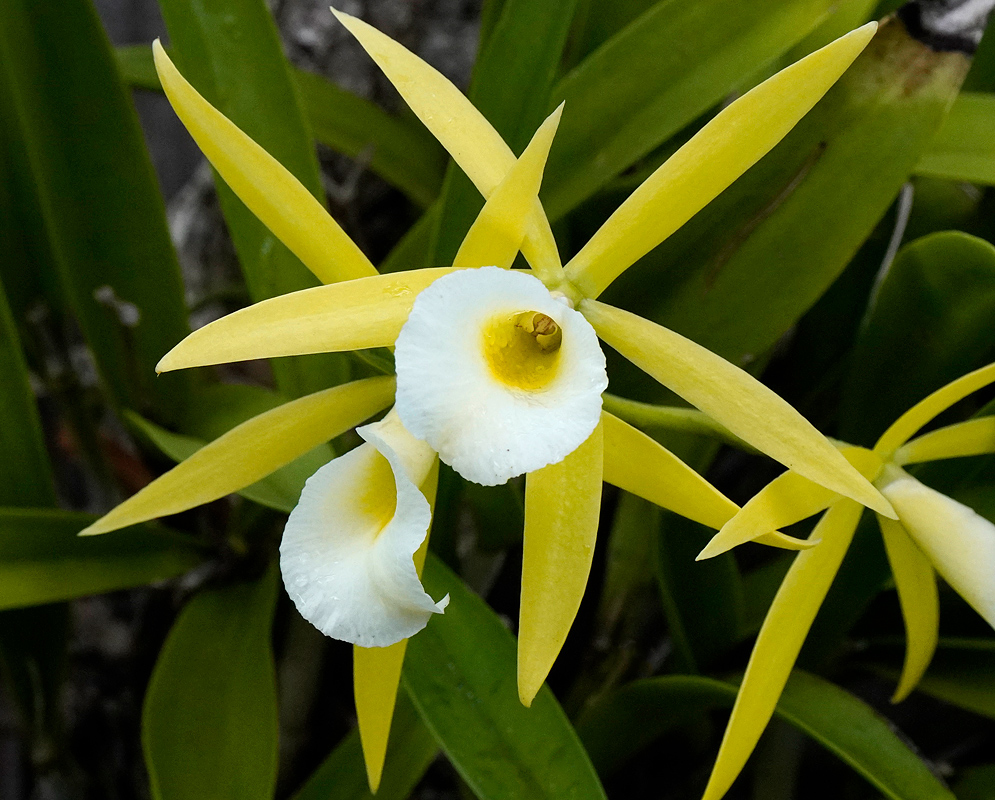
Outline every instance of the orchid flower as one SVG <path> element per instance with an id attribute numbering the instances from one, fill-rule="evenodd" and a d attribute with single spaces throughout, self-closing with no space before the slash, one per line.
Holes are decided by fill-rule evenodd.
<path id="1" fill-rule="evenodd" d="M 947 426 L 912 438 L 926 424 L 961 399 L 995 381 L 995 363 L 948 383 L 908 410 L 889 427 L 872 449 L 840 444 L 842 454 L 879 488 L 898 514 L 898 520 L 877 516 L 897 590 L 906 631 L 907 647 L 903 668 L 892 702 L 900 702 L 915 688 L 931 661 L 938 639 L 939 607 L 937 573 L 995 628 L 995 525 L 966 506 L 918 481 L 904 469 L 907 465 L 949 458 L 995 453 L 995 416 L 986 416 Z M 862 513 L 860 504 L 818 485 L 790 470 L 761 490 L 720 530 L 697 558 L 708 558 L 824 511 L 808 540 L 814 546 L 798 554 L 777 593 L 759 633 L 703 800 L 720 800 L 745 764 L 770 718 L 808 632 L 849 547 Z"/>
<path id="2" fill-rule="evenodd" d="M 406 641 L 445 606 L 426 595 L 417 578 L 425 553 L 438 456 L 468 480 L 491 485 L 527 473 L 521 615 L 519 629 L 519 691 L 528 706 L 545 679 L 578 610 L 592 562 L 603 480 L 716 528 L 739 509 L 662 446 L 601 409 L 601 394 L 608 384 L 599 338 L 749 443 L 815 482 L 891 516 L 893 508 L 832 445 L 784 401 L 740 369 L 672 331 L 595 299 L 617 276 L 689 219 L 775 145 L 841 75 L 871 39 L 875 25 L 862 27 L 791 66 L 729 105 L 644 183 L 565 267 L 537 196 L 545 161 L 562 109 L 553 112 L 518 159 L 470 102 L 446 78 L 388 37 L 357 19 L 335 12 L 487 199 L 451 266 L 381 275 L 298 180 L 213 107 L 179 74 L 158 42 L 154 45 L 156 67 L 168 99 L 215 169 L 250 209 L 327 285 L 260 302 L 197 330 L 161 359 L 159 371 L 259 358 L 395 346 L 396 404 L 384 421 L 358 429 L 366 443 L 326 465 L 309 480 L 285 530 L 280 559 L 286 587 L 302 614 L 321 630 L 355 644 L 355 690 L 362 742 L 372 788 L 378 784 Z M 161 477 L 85 531 L 97 534 L 181 510 L 237 490 L 388 406 L 394 379 L 376 377 L 302 398 L 243 424 Z M 530 263 L 530 273 L 509 269 L 519 249 Z M 806 547 L 774 532 L 763 541 L 789 547 Z"/>

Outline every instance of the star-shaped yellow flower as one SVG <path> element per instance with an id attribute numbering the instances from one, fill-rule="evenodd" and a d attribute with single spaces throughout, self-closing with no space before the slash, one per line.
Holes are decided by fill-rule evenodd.
<path id="1" fill-rule="evenodd" d="M 784 70 L 725 108 L 633 194 L 564 268 L 536 193 L 561 109 L 551 114 L 519 159 L 452 83 L 397 43 L 359 20 L 337 14 L 487 199 L 452 266 L 381 275 L 298 181 L 203 98 L 179 74 L 157 42 L 153 49 L 161 83 L 176 112 L 219 173 L 253 212 L 327 285 L 257 303 L 194 332 L 163 358 L 159 370 L 278 356 L 396 346 L 396 409 L 381 422 L 359 429 L 367 444 L 323 467 L 309 482 L 287 526 L 280 556 L 287 588 L 304 615 L 323 630 L 356 643 L 356 702 L 371 784 L 378 783 L 406 638 L 444 608 L 421 590 L 416 568 L 424 557 L 437 454 L 470 480 L 492 484 L 526 472 L 526 516 L 519 646 L 519 684 L 522 701 L 529 704 L 548 673 L 577 612 L 591 567 L 603 480 L 717 528 L 738 509 L 663 447 L 601 409 L 600 395 L 607 384 L 598 337 L 753 446 L 815 482 L 891 516 L 892 507 L 840 453 L 790 406 L 743 371 L 676 333 L 595 299 L 621 272 L 672 233 L 774 146 L 840 76 L 875 33 L 873 23 L 853 32 Z M 390 405 L 393 378 L 359 381 L 302 398 L 245 423 L 197 453 L 86 530 L 97 534 L 194 506 L 241 488 Z M 507 270 L 520 249 L 531 265 L 531 274 Z M 788 538 L 771 533 L 768 542 L 792 545 Z"/>
<path id="2" fill-rule="evenodd" d="M 909 464 L 995 452 L 995 416 L 985 416 L 949 426 L 912 438 L 922 427 L 965 396 L 995 382 L 994 363 L 947 384 L 908 410 L 886 430 L 872 449 L 840 444 L 842 453 L 874 483 L 897 511 L 898 520 L 877 515 L 898 593 L 907 635 L 906 658 L 893 701 L 901 701 L 912 691 L 928 667 L 938 640 L 939 605 L 936 578 L 937 571 L 991 626 L 995 627 L 995 525 L 964 505 L 922 484 L 902 469 Z M 777 592 L 757 639 L 703 800 L 720 800 L 747 761 L 768 722 L 808 632 L 849 547 L 862 513 L 862 506 L 788 470 L 757 494 L 723 527 L 698 557 L 708 558 L 824 511 L 807 542 L 816 545 L 798 555 Z"/>

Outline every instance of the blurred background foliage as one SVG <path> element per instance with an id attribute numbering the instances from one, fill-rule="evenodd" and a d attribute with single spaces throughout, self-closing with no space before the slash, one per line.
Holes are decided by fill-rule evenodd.
<path id="1" fill-rule="evenodd" d="M 273 563 L 283 522 L 310 472 L 356 442 L 350 435 L 314 451 L 241 494 L 168 520 L 91 539 L 74 536 L 87 522 L 226 429 L 286 399 L 371 373 L 367 363 L 350 355 L 308 356 L 155 377 L 154 363 L 191 328 L 256 300 L 311 285 L 312 276 L 211 173 L 159 94 L 148 42 L 161 34 L 184 75 L 320 197 L 376 264 L 393 271 L 449 262 L 483 200 L 317 0 L 59 0 L 2 0 L 0 15 L 0 516 L 0 798 L 343 799 L 369 796 L 352 709 L 350 646 L 324 638 L 298 616 L 281 588 Z M 995 34 L 983 38 L 976 56 L 917 38 L 898 22 L 882 32 L 838 84 L 773 152 L 610 288 L 609 299 L 683 333 L 760 376 L 828 434 L 867 445 L 903 410 L 932 390 L 995 356 Z M 426 587 L 454 602 L 410 644 L 380 798 L 695 798 L 704 786 L 749 648 L 791 556 L 750 545 L 709 562 L 693 562 L 709 531 L 607 487 L 592 582 L 563 654 L 531 711 L 517 703 L 513 638 L 521 558 L 522 484 L 479 488 L 443 468 Z M 483 0 L 355 0 L 342 4 L 418 52 L 462 87 L 517 153 L 552 107 L 567 102 L 541 193 L 562 253 L 568 257 L 639 182 L 729 100 L 785 65 L 899 3 L 868 0 Z M 862 526 L 761 746 L 730 795 L 739 798 L 995 798 L 995 637 L 956 594 L 944 591 L 941 651 L 918 691 L 899 707 L 887 704 L 902 659 L 902 621 L 879 539 Z M 629 405 L 624 415 L 672 448 L 741 504 L 777 473 L 772 463 L 676 425 L 653 405 Z M 995 520 L 995 459 L 981 456 L 920 470 L 918 476 Z M 644 404 L 674 404 L 658 385 L 609 355 L 611 392 Z M 950 413 L 992 413 L 989 395 Z"/>

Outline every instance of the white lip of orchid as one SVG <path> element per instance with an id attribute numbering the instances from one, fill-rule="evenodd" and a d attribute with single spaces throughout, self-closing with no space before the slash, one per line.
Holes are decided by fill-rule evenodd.
<path id="1" fill-rule="evenodd" d="M 428 446 L 411 436 L 393 413 L 382 421 L 356 430 L 367 442 L 324 466 L 308 479 L 299 502 L 288 519 L 280 549 L 281 569 L 286 589 L 302 616 L 328 636 L 365 647 L 389 646 L 422 630 L 434 613 L 442 613 L 448 602 L 448 595 L 436 604 L 423 589 L 412 559 L 424 540 L 431 521 L 430 505 L 419 489 L 436 457 Z"/>
<path id="2" fill-rule="evenodd" d="M 605 359 L 593 328 L 581 314 L 553 295 L 534 276 L 493 267 L 458 271 L 440 278 L 420 293 L 395 345 L 397 379 L 396 409 L 407 430 L 433 447 L 465 479 L 492 486 L 562 460 L 588 438 L 600 419 L 603 391 L 608 387 Z"/>
<path id="3" fill-rule="evenodd" d="M 903 526 L 918 546 L 929 557 L 939 574 L 995 629 L 995 525 L 966 506 L 923 484 L 904 471 L 889 464 L 880 484 L 881 492 L 893 505 Z"/>

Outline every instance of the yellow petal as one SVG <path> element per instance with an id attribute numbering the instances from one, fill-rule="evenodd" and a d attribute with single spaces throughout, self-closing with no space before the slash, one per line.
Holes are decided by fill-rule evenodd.
<path id="1" fill-rule="evenodd" d="M 515 156 L 499 134 L 461 92 L 448 79 L 401 45 L 371 26 L 356 18 L 332 9 L 337 19 L 349 30 L 384 73 L 414 112 L 445 148 L 485 198 L 489 197 L 514 165 Z M 562 271 L 553 235 L 539 200 L 534 201 L 530 214 L 530 219 L 522 251 L 540 278 L 546 282 L 557 279 Z"/>
<path id="2" fill-rule="evenodd" d="M 372 793 L 376 793 L 381 779 L 404 657 L 408 640 L 406 639 L 388 647 L 378 648 L 353 647 L 353 661 L 354 694 L 358 725 L 369 785 Z M 438 459 L 420 488 L 434 511 L 438 480 Z M 428 548 L 429 538 L 428 534 L 413 558 L 417 572 L 421 576 Z"/>
<path id="3" fill-rule="evenodd" d="M 799 553 L 777 593 L 758 636 L 719 751 L 703 800 L 719 800 L 733 783 L 745 764 L 769 721 L 806 636 L 847 551 L 863 509 L 851 500 L 841 499 L 832 506 L 813 531 L 811 538 L 822 539 L 819 546 Z"/>
<path id="4" fill-rule="evenodd" d="M 542 124 L 522 155 L 491 194 L 463 241 L 453 263 L 454 267 L 498 266 L 504 268 L 510 267 L 522 244 L 531 210 L 536 202 L 549 150 L 559 123 L 562 104 Z"/>
<path id="5" fill-rule="evenodd" d="M 259 480 L 313 448 L 343 433 L 387 406 L 393 399 L 394 381 L 393 377 L 379 377 L 354 382 L 316 393 L 285 404 L 248 420 L 202 448 L 84 530 L 83 535 L 104 533 L 158 517 L 172 515 L 235 492 Z"/>
<path id="6" fill-rule="evenodd" d="M 677 230 L 778 143 L 838 79 L 868 43 L 876 30 L 876 23 L 869 23 L 789 66 L 726 107 L 656 171 L 624 202 L 587 244 L 566 266 L 567 278 L 587 297 L 597 297 L 619 274 Z"/>
<path id="7" fill-rule="evenodd" d="M 913 439 L 897 449 L 892 460 L 899 465 L 905 465 L 941 459 L 986 454 L 995 452 L 995 416 L 987 416 L 967 421 L 942 428 Z"/>
<path id="8" fill-rule="evenodd" d="M 322 282 L 329 283 L 377 274 L 375 268 L 311 193 L 283 166 L 202 97 L 179 73 L 157 39 L 153 45 L 155 65 L 164 91 L 178 116 L 212 165 L 240 199 Z"/>
<path id="9" fill-rule="evenodd" d="M 661 383 L 710 416 L 748 443 L 805 477 L 888 516 L 895 517 L 890 505 L 827 439 L 785 401 L 750 375 L 699 345 L 665 328 L 633 314 L 593 300 L 584 300 L 579 308 L 605 342 Z"/>
<path id="10" fill-rule="evenodd" d="M 604 435 L 604 481 L 681 515 L 714 528 L 719 528 L 737 513 L 739 507 L 727 498 L 691 468 L 652 438 L 607 412 L 601 412 Z"/>
<path id="11" fill-rule="evenodd" d="M 308 289 L 279 296 L 257 303 L 213 322 L 193 332 L 162 358 L 156 368 L 158 372 L 251 359 L 324 352 L 342 351 L 392 345 L 406 320 L 418 293 L 439 277 L 453 271 L 449 268 L 435 268 L 375 276 Z"/>
<path id="12" fill-rule="evenodd" d="M 939 622 L 939 601 L 935 572 L 928 558 L 912 540 L 901 523 L 878 516 L 878 519 L 898 594 L 906 631 L 906 655 L 900 680 L 891 701 L 898 702 L 906 698 L 920 681 L 932 658 L 937 645 Z"/>
<path id="13" fill-rule="evenodd" d="M 542 685 L 564 642 L 578 610 L 589 576 L 598 528 L 602 487 L 603 455 L 602 427 L 600 423 L 587 441 L 562 461 L 527 475 L 526 482 L 524 547 L 518 654 L 518 683 L 521 702 L 528 707 Z"/>
<path id="14" fill-rule="evenodd" d="M 937 390 L 908 410 L 891 425 L 878 441 L 873 451 L 886 460 L 921 428 L 945 410 L 973 392 L 995 382 L 995 362 L 965 375 Z"/>

